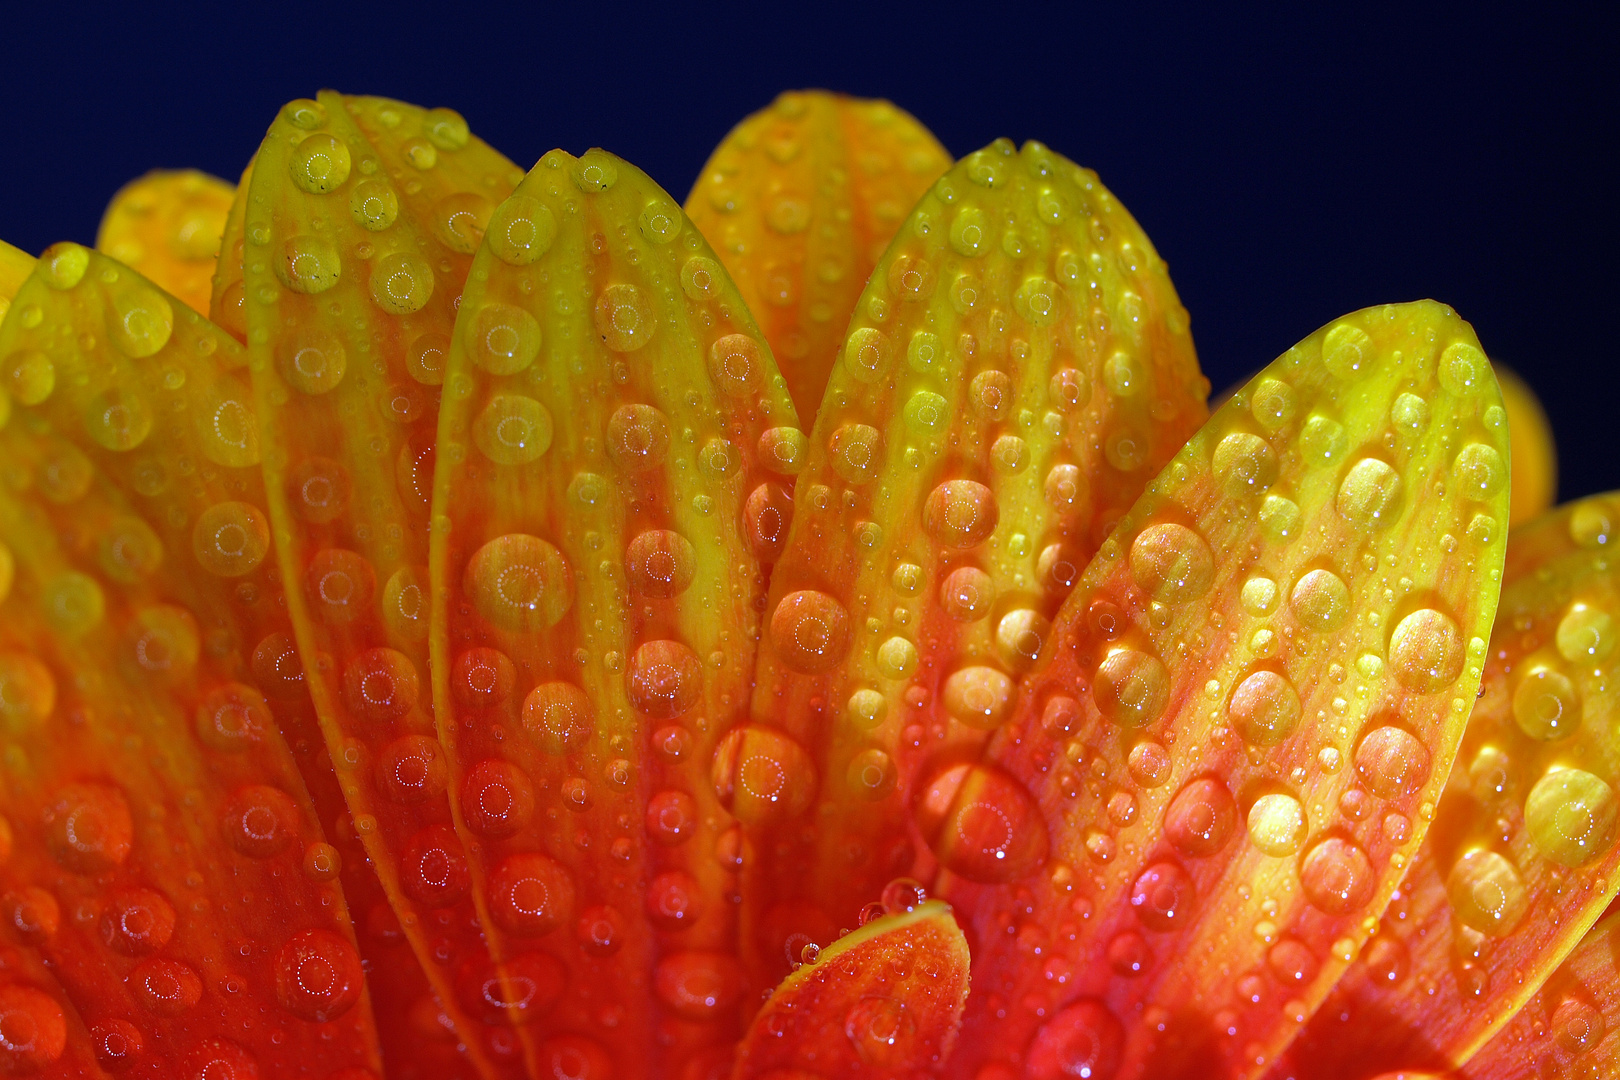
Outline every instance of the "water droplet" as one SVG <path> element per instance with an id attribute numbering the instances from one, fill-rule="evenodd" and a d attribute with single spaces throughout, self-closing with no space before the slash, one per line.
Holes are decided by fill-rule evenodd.
<path id="1" fill-rule="evenodd" d="M 351 155 L 347 145 L 327 133 L 315 133 L 305 137 L 292 150 L 289 161 L 290 175 L 297 187 L 310 194 L 326 194 L 342 186 L 348 178 L 351 168 Z"/>
<path id="2" fill-rule="evenodd" d="M 480 615 L 496 626 L 512 632 L 528 632 L 556 625 L 573 603 L 573 582 L 568 563 L 554 546 L 534 536 L 512 532 L 483 544 L 468 562 L 463 578 L 463 589 Z"/>
<path id="3" fill-rule="evenodd" d="M 533 815 L 535 804 L 534 784 L 525 773 L 515 765 L 499 759 L 489 758 L 474 765 L 463 778 L 461 789 L 461 804 L 467 827 L 477 835 L 492 838 L 504 838 L 516 835 L 527 826 Z"/>
<path id="4" fill-rule="evenodd" d="M 413 252 L 401 251 L 377 259 L 371 268 L 370 291 L 373 300 L 383 311 L 397 315 L 411 314 L 422 309 L 433 295 L 436 281 L 431 266 L 424 257 Z"/>
<path id="5" fill-rule="evenodd" d="M 632 590 L 643 596 L 662 598 L 678 596 L 690 586 L 696 571 L 696 553 L 691 543 L 682 535 L 671 530 L 656 529 L 640 533 L 628 545 L 626 553 L 626 577 Z"/>
<path id="6" fill-rule="evenodd" d="M 1373 357 L 1373 344 L 1369 336 L 1358 327 L 1345 323 L 1340 323 L 1329 330 L 1322 343 L 1322 362 L 1331 374 L 1341 379 L 1349 380 L 1362 373 Z"/>
<path id="7" fill-rule="evenodd" d="M 981 544 L 994 532 L 999 520 L 999 507 L 993 493 L 984 485 L 970 480 L 953 480 L 940 483 L 927 496 L 923 510 L 924 528 L 937 543 L 949 549 L 964 550 Z"/>
<path id="8" fill-rule="evenodd" d="M 126 885 L 115 889 L 102 911 L 99 926 L 100 937 L 105 945 L 122 955 L 134 957 L 149 955 L 163 948 L 171 939 L 176 923 L 176 912 L 166 897 L 151 889 Z"/>
<path id="9" fill-rule="evenodd" d="M 54 390 L 56 375 L 54 364 L 46 354 L 37 350 L 20 350 L 7 357 L 3 370 L 5 387 L 16 400 L 24 405 L 36 405 L 46 400 Z"/>
<path id="10" fill-rule="evenodd" d="M 1248 831 L 1253 844 L 1268 856 L 1283 857 L 1296 854 L 1306 831 L 1304 810 L 1297 799 L 1285 793 L 1274 792 L 1263 795 L 1250 807 L 1247 820 Z"/>
<path id="11" fill-rule="evenodd" d="M 960 669 L 947 677 L 942 688 L 942 699 L 948 712 L 961 723 L 982 730 L 995 730 L 1009 718 L 1014 700 L 1015 687 L 1010 677 L 992 667 L 977 665 Z"/>
<path id="12" fill-rule="evenodd" d="M 1230 793 L 1219 780 L 1206 777 L 1191 781 L 1180 789 L 1166 808 L 1163 831 L 1173 846 L 1184 855 L 1198 857 L 1212 855 L 1224 848 L 1234 832 L 1237 821 L 1237 810 Z"/>
<path id="13" fill-rule="evenodd" d="M 1451 685 L 1461 673 L 1465 657 L 1464 647 L 1458 625 L 1447 615 L 1431 608 L 1421 608 L 1400 619 L 1391 635 L 1388 653 L 1389 662 L 1396 679 L 1404 688 L 1415 693 L 1434 693 Z"/>
<path id="14" fill-rule="evenodd" d="M 1603 546 L 1611 540 L 1615 531 L 1614 523 L 1605 505 L 1594 498 L 1577 503 L 1570 514 L 1569 529 L 1571 539 L 1580 546 L 1589 548 Z"/>
<path id="15" fill-rule="evenodd" d="M 495 922 L 509 933 L 523 937 L 539 937 L 567 922 L 572 913 L 575 895 L 574 883 L 564 867 L 543 854 L 532 852 L 508 856 L 496 867 L 489 880 L 490 906 Z"/>
<path id="16" fill-rule="evenodd" d="M 887 337 L 879 330 L 869 327 L 855 329 L 849 336 L 843 351 L 846 368 L 857 381 L 870 384 L 886 378 L 892 357 L 892 347 Z"/>
<path id="17" fill-rule="evenodd" d="M 309 929 L 293 935 L 278 949 L 274 964 L 277 1000 L 285 1010 L 302 1019 L 313 1022 L 327 1022 L 345 1014 L 358 1000 L 364 985 L 364 975 L 358 953 L 348 940 L 329 930 Z"/>
<path id="18" fill-rule="evenodd" d="M 918 653 L 915 645 L 907 639 L 897 635 L 886 639 L 876 650 L 876 664 L 878 671 L 885 679 L 902 679 L 908 677 L 914 670 L 918 661 Z"/>
<path id="19" fill-rule="evenodd" d="M 1417 395 L 1407 392 L 1402 392 L 1391 405 L 1390 418 L 1395 427 L 1409 439 L 1418 439 L 1427 429 L 1430 418 L 1430 411 L 1427 402 Z"/>
<path id="20" fill-rule="evenodd" d="M 993 580 L 983 571 L 973 566 L 964 566 L 952 571 L 941 584 L 941 606 L 949 617 L 960 622 L 972 622 L 984 617 L 995 602 L 995 589 Z"/>
<path id="21" fill-rule="evenodd" d="M 124 980 L 135 998 L 149 1013 L 161 1017 L 175 1017 L 183 1015 L 198 1004 L 202 991 L 201 981 L 195 970 L 183 962 L 161 958 L 148 958 L 135 966 Z"/>
<path id="22" fill-rule="evenodd" d="M 1232 498 L 1261 494 L 1277 480 L 1278 466 L 1276 454 L 1264 439 L 1246 432 L 1232 432 L 1225 436 L 1216 447 L 1213 457 L 1213 469 L 1225 492 Z"/>
<path id="23" fill-rule="evenodd" d="M 388 647 L 375 647 L 357 653 L 345 667 L 343 675 L 343 699 L 350 712 L 360 719 L 375 723 L 384 722 L 402 717 L 415 707 L 419 697 L 419 678 L 415 665 L 405 654 Z"/>
<path id="24" fill-rule="evenodd" d="M 768 564 L 776 562 L 784 550 L 792 517 L 793 504 L 789 489 L 780 484 L 766 483 L 758 486 L 750 494 L 744 505 L 743 519 L 745 536 L 754 555 L 760 562 Z"/>
<path id="25" fill-rule="evenodd" d="M 849 423 L 841 426 L 833 433 L 829 446 L 834 471 L 849 484 L 863 484 L 875 479 L 883 463 L 883 439 L 877 429 L 866 424 Z"/>
<path id="26" fill-rule="evenodd" d="M 1614 791 L 1608 783 L 1591 773 L 1576 768 L 1565 768 L 1550 772 L 1538 781 L 1527 797 L 1524 810 L 1526 826 L 1535 845 L 1546 857 L 1565 866 L 1576 867 L 1587 865 L 1607 851 L 1613 841 L 1616 818 L 1620 811 Z"/>
<path id="27" fill-rule="evenodd" d="M 1017 608 L 1007 613 L 997 622 L 994 643 L 996 655 L 1004 665 L 1017 671 L 1026 670 L 1033 666 L 1051 631 L 1050 621 L 1038 612 L 1029 608 Z"/>
<path id="28" fill-rule="evenodd" d="M 537 460 L 550 446 L 553 434 L 553 418 L 543 404 L 524 394 L 495 394 L 482 408 L 473 423 L 474 442 L 485 456 L 498 465 L 524 464 Z"/>
<path id="29" fill-rule="evenodd" d="M 1575 686 L 1566 675 L 1547 667 L 1536 667 L 1524 672 L 1513 696 L 1512 709 L 1517 726 L 1529 737 L 1544 741 L 1565 738 L 1575 731 L 1581 720 L 1580 702 Z"/>
<path id="30" fill-rule="evenodd" d="M 474 647 L 460 652 L 453 660 L 450 689 L 458 704 L 468 709 L 481 709 L 504 703 L 514 691 L 516 680 L 516 668 L 510 658 L 496 649 L 485 647 Z"/>
<path id="31" fill-rule="evenodd" d="M 1401 508 L 1403 497 L 1401 477 L 1392 466 L 1378 458 L 1366 457 L 1356 462 L 1345 475 L 1339 487 L 1335 504 L 1338 512 L 1350 525 L 1364 532 L 1384 529 L 1392 526 Z"/>
<path id="32" fill-rule="evenodd" d="M 845 1015 L 844 1031 L 861 1061 L 875 1067 L 902 1066 L 916 1060 L 919 1050 L 915 1021 L 903 1003 L 886 997 L 869 996 L 861 998 Z"/>
<path id="33" fill-rule="evenodd" d="M 1125 1040 L 1124 1027 L 1100 1001 L 1083 999 L 1060 1011 L 1038 1030 L 1028 1049 L 1025 1075 L 1031 1080 L 1111 1080 L 1116 1074 L 1123 1055 Z"/>
<path id="34" fill-rule="evenodd" d="M 572 683 L 556 680 L 542 683 L 528 692 L 527 698 L 523 698 L 523 728 L 541 749 L 550 755 L 564 755 L 581 748 L 596 729 L 596 709 L 591 706 L 590 696 Z"/>
<path id="35" fill-rule="evenodd" d="M 610 285 L 603 289 L 594 308 L 595 327 L 604 344 L 615 352 L 627 353 L 643 348 L 652 337 L 657 326 L 652 306 L 640 288 L 634 285 L 621 283 Z"/>
<path id="36" fill-rule="evenodd" d="M 1479 443 L 1469 443 L 1460 450 L 1453 461 L 1451 475 L 1460 493 L 1471 499 L 1487 499 L 1501 491 L 1507 481 L 1507 469 L 1499 453 L 1492 447 Z"/>
<path id="37" fill-rule="evenodd" d="M 1275 746 L 1287 739 L 1297 727 L 1302 714 L 1302 706 L 1297 692 L 1289 680 L 1274 671 L 1262 669 L 1247 675 L 1234 690 L 1228 706 L 1228 716 L 1246 741 L 1256 746 L 1266 747 Z"/>
<path id="38" fill-rule="evenodd" d="M 1325 633 L 1335 630 L 1344 624 L 1350 613 L 1351 601 L 1348 585 L 1338 576 L 1328 569 L 1314 569 L 1305 574 L 1296 581 L 1290 597 L 1290 606 L 1301 626 L 1312 632 Z"/>
<path id="39" fill-rule="evenodd" d="M 945 866 L 968 880 L 984 883 L 1005 883 L 1028 875 L 1044 864 L 1048 851 L 1048 836 L 1043 816 L 1027 790 L 1008 774 L 990 766 L 957 764 L 938 772 L 922 789 L 912 810 L 920 831 Z"/>
<path id="40" fill-rule="evenodd" d="M 1180 866 L 1171 862 L 1159 862 L 1150 866 L 1140 874 L 1133 886 L 1130 903 L 1139 920 L 1150 930 L 1163 931 L 1178 930 L 1188 925 L 1195 900 L 1195 890 L 1192 880 Z"/>
<path id="41" fill-rule="evenodd" d="M 1458 919 L 1468 926 L 1490 936 L 1504 936 L 1515 927 L 1527 909 L 1528 895 L 1516 869 L 1504 856 L 1490 850 L 1477 849 L 1464 853 L 1452 867 L 1446 882 L 1447 896 Z"/>
<path id="42" fill-rule="evenodd" d="M 808 675 L 830 670 L 843 659 L 848 647 L 848 614 L 845 607 L 829 594 L 815 590 L 800 590 L 786 595 L 778 603 L 771 617 L 771 638 L 778 654 L 789 668 Z"/>
<path id="43" fill-rule="evenodd" d="M 448 784 L 448 763 L 436 738 L 428 735 L 410 734 L 391 740 L 378 754 L 375 776 L 379 790 L 395 802 L 406 804 L 415 804 L 442 797 Z"/>
<path id="44" fill-rule="evenodd" d="M 1555 636 L 1558 652 L 1570 663 L 1590 662 L 1605 659 L 1613 649 L 1616 638 L 1611 617 L 1606 611 L 1583 602 L 1575 602 L 1559 624 Z"/>
<path id="45" fill-rule="evenodd" d="M 659 999 L 679 1016 L 689 1020 L 709 1021 L 722 1014 L 736 1003 L 742 992 L 742 974 L 735 959 L 728 954 L 704 952 L 678 952 L 664 955 L 654 970 L 653 987 Z"/>
<path id="46" fill-rule="evenodd" d="M 629 473 L 637 473 L 662 465 L 668 450 L 670 438 L 669 421 L 660 410 L 645 404 L 629 404 L 618 407 L 610 417 L 607 432 L 607 453 L 619 469 Z"/>
<path id="47" fill-rule="evenodd" d="M 511 266 L 526 266 L 544 255 L 555 239 L 557 228 L 555 217 L 549 207 L 526 195 L 514 194 L 496 208 L 486 228 L 485 241 L 498 258 Z"/>
<path id="48" fill-rule="evenodd" d="M 785 733 L 761 725 L 745 723 L 730 729 L 716 747 L 710 774 L 721 806 L 745 825 L 762 826 L 790 820 L 807 809 L 816 789 L 816 770 L 807 752 Z"/>
<path id="49" fill-rule="evenodd" d="M 875 801 L 886 797 L 894 790 L 898 778 L 897 769 L 890 755 L 878 748 L 868 748 L 855 755 L 846 771 L 846 782 L 850 790 L 864 799 Z"/>
<path id="50" fill-rule="evenodd" d="M 1131 727 L 1141 727 L 1158 719 L 1169 701 L 1169 674 L 1157 657 L 1129 648 L 1112 651 L 1098 667 L 1093 686 L 1094 701 L 1103 717 L 1115 723 Z"/>
<path id="51" fill-rule="evenodd" d="M 66 869 L 80 874 L 99 874 L 123 865 L 133 845 L 133 821 L 128 803 L 121 791 L 107 784 L 73 783 L 64 786 L 47 802 L 41 817 L 47 844 L 53 857 Z"/>
<path id="52" fill-rule="evenodd" d="M 1377 884 L 1377 878 L 1366 852 L 1352 840 L 1330 835 L 1316 843 L 1303 857 L 1300 867 L 1300 876 L 1307 899 L 1313 906 L 1330 915 L 1348 915 L 1357 911 L 1372 898 Z"/>
<path id="53" fill-rule="evenodd" d="M 451 906 L 465 896 L 470 884 L 470 877 L 461 843 L 453 829 L 447 825 L 435 825 L 420 830 L 410 838 L 401 857 L 401 887 L 407 896 L 419 903 L 435 907 Z M 331 849 L 331 859 L 335 874 L 336 850 Z M 313 845 L 310 851 L 327 845 Z M 306 867 L 310 857 L 306 854 Z"/>
<path id="54" fill-rule="evenodd" d="M 493 375 L 512 375 L 527 369 L 538 355 L 542 339 L 541 327 L 533 315 L 522 308 L 507 303 L 491 302 L 483 305 L 472 318 L 468 336 L 471 358 L 478 367 Z"/>
<path id="55" fill-rule="evenodd" d="M 195 523 L 192 534 L 193 552 L 204 569 L 219 577 L 239 577 L 252 571 L 261 563 L 269 550 L 270 538 L 268 521 L 260 510 L 248 503 L 231 501 L 215 504 L 202 512 Z"/>
<path id="56" fill-rule="evenodd" d="M 1061 511 L 1083 505 L 1089 494 L 1089 487 L 1083 474 L 1077 465 L 1061 463 L 1051 467 L 1044 480 L 1043 492 L 1048 504 L 1057 510 Z"/>
<path id="57" fill-rule="evenodd" d="M 703 686 L 702 664 L 696 654 L 684 644 L 669 640 L 655 640 L 642 643 L 632 654 L 628 669 L 629 702 L 643 715 L 655 720 L 672 719 L 690 710 L 702 698 Z"/>
<path id="58" fill-rule="evenodd" d="M 1590 1003 L 1575 997 L 1564 997 L 1554 1010 L 1548 1026 L 1557 1045 L 1563 1052 L 1572 1055 L 1580 1055 L 1598 1045 L 1604 1034 L 1606 1026 L 1603 1014 Z"/>
<path id="59" fill-rule="evenodd" d="M 1355 768 L 1361 779 L 1373 793 L 1383 798 L 1398 798 L 1415 793 L 1426 783 L 1430 775 L 1431 759 L 1428 749 L 1415 735 L 1403 728 L 1392 724 L 1384 724 L 1368 732 L 1357 745 L 1354 755 Z"/>
<path id="60" fill-rule="evenodd" d="M 1471 395 L 1480 391 L 1488 381 L 1494 382 L 1488 360 L 1479 348 L 1466 342 L 1458 341 L 1448 346 L 1441 355 L 1438 367 L 1438 374 L 1441 385 L 1447 392 L 1458 395 Z"/>
<path id="61" fill-rule="evenodd" d="M 1143 529 L 1133 541 L 1130 552 L 1131 573 L 1138 587 L 1155 599 L 1167 603 L 1189 602 L 1204 596 L 1213 578 L 1213 554 L 1202 537 L 1187 527 L 1172 523 L 1161 523 Z"/>

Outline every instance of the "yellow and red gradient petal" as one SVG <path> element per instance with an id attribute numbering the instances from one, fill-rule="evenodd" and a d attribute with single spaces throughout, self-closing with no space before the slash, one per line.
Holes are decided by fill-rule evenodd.
<path id="1" fill-rule="evenodd" d="M 380 1067 L 378 1040 L 344 892 L 332 877 L 306 872 L 308 852 L 328 847 L 313 801 L 263 696 L 241 681 L 242 652 L 232 647 L 231 628 L 200 620 L 199 610 L 178 604 L 159 550 L 155 538 L 90 457 L 56 433 L 35 408 L 0 431 L 0 462 L 12 484 L 0 492 L 0 543 L 14 560 L 15 579 L 0 608 L 0 708 L 12 766 L 0 800 L 8 847 L 0 907 L 26 964 L 48 966 L 78 1015 L 90 1018 L 89 1053 L 109 1072 L 138 1059 L 145 1069 L 179 1076 L 207 1069 L 194 1055 L 206 1046 L 236 1066 L 272 1072 L 298 1061 L 326 1070 Z M 22 995 L 15 985 L 6 987 L 6 1052 L 12 1071 L 26 1073 L 87 1056 L 59 1003 Z M 17 297 L 24 306 L 37 302 L 32 280 Z M 47 316 L 37 323 L 53 335 L 65 324 Z"/>
<path id="2" fill-rule="evenodd" d="M 1614 523 L 1620 520 L 1620 497 L 1610 494 L 1576 502 L 1519 527 L 1510 535 L 1500 604 L 1480 694 L 1430 831 L 1375 936 L 1291 1050 L 1286 1074 L 1303 1079 L 1335 1075 L 1319 1065 L 1331 1053 L 1375 1066 L 1457 1068 L 1517 1013 L 1620 890 L 1620 845 L 1616 844 L 1620 766 L 1615 751 L 1620 699 L 1607 674 L 1620 630 L 1620 579 L 1612 568 Z M 1376 772 L 1362 778 L 1376 788 Z"/>
<path id="3" fill-rule="evenodd" d="M 951 156 L 918 120 L 889 102 L 808 89 L 783 93 L 768 107 L 742 120 L 714 151 L 687 199 L 686 210 L 726 267 L 776 357 L 800 417 L 807 427 L 813 424 L 851 316 L 872 271 L 920 197 L 951 164 Z"/>
<path id="4" fill-rule="evenodd" d="M 799 470 L 787 543 L 773 571 L 753 698 L 753 719 L 806 747 L 823 780 L 811 827 L 782 813 L 752 823 L 743 916 L 753 978 L 769 983 L 785 974 L 783 904 L 812 909 L 828 928 L 848 926 L 896 875 L 929 877 L 958 851 L 928 845 L 954 832 L 943 805 L 915 823 L 908 808 L 951 801 L 944 789 L 964 779 L 945 767 L 970 762 L 1018 706 L 1018 681 L 1040 652 L 1057 609 L 1113 523 L 1205 418 L 1205 393 L 1183 311 L 1165 270 L 1140 228 L 1091 172 L 1032 142 L 1018 150 L 1004 139 L 963 159 L 918 203 L 864 291 Z M 1035 867 L 1002 858 L 994 870 L 1000 881 L 1022 876 Z"/>
<path id="5" fill-rule="evenodd" d="M 779 984 L 754 1019 L 738 1051 L 734 1080 L 803 1075 L 890 1076 L 949 1058 L 968 994 L 969 946 L 948 905 L 932 899 L 910 909 L 885 913 L 825 947 L 807 946 L 803 961 Z"/>
<path id="6" fill-rule="evenodd" d="M 1077 1022 L 1104 1044 L 1119 1041 L 1117 1076 L 1166 1075 L 1198 1061 L 1236 1077 L 1262 1074 L 1364 946 L 1428 827 L 1480 680 L 1502 567 L 1507 515 L 1507 421 L 1487 362 L 1468 325 L 1439 303 L 1423 302 L 1353 312 L 1310 336 L 1266 368 L 1208 421 L 1126 514 L 1063 606 L 1037 669 L 1021 682 L 1017 709 L 973 768 L 998 779 L 951 800 L 952 846 L 995 854 L 1007 821 L 1031 821 L 1050 832 L 1050 857 L 1007 883 L 945 863 L 936 890 L 959 907 L 977 944 L 974 981 L 996 991 L 971 1002 L 951 1074 L 964 1076 L 1048 1037 L 1054 1011 L 1090 1003 Z"/>
<path id="7" fill-rule="evenodd" d="M 741 531 L 754 493 L 783 482 L 805 441 L 781 376 L 727 273 L 676 201 L 633 165 L 598 149 L 576 156 L 550 151 L 489 218 L 455 325 L 441 405 L 430 546 L 433 700 L 485 932 L 502 963 L 561 962 L 558 998 L 519 1032 L 542 1056 L 549 1041 L 613 1018 L 614 1034 L 604 1052 L 623 1075 L 676 1068 L 739 1034 L 747 995 L 736 953 L 735 891 L 743 847 L 728 815 L 815 789 L 796 748 L 754 738 L 745 721 L 764 576 Z"/>
<path id="8" fill-rule="evenodd" d="M 96 248 L 144 276 L 200 314 L 208 314 L 212 276 L 236 188 L 228 182 L 198 170 L 156 170 L 128 183 L 113 196 L 97 231 Z"/>
<path id="9" fill-rule="evenodd" d="M 1551 507 L 1557 495 L 1557 460 L 1555 440 L 1543 407 L 1533 390 L 1519 375 L 1499 361 L 1494 366 L 1508 415 L 1511 453 L 1511 525 L 1515 527 L 1536 518 Z"/>
<path id="10" fill-rule="evenodd" d="M 323 91 L 318 101 L 293 102 L 281 110 L 256 158 L 243 225 L 246 240 L 245 315 L 271 525 L 278 535 L 279 578 L 325 746 L 337 769 L 349 820 L 381 887 L 355 902 L 378 914 L 380 934 L 407 941 L 475 1066 L 486 1077 L 517 1067 L 513 1034 L 469 992 L 457 993 L 457 972 L 486 969 L 490 958 L 461 869 L 466 857 L 453 835 L 448 765 L 434 729 L 428 667 L 427 478 L 438 419 L 438 394 L 458 300 L 492 204 L 510 191 L 519 171 L 469 132 L 460 115 L 378 98 L 349 98 Z M 390 984 L 392 1023 L 410 1030 L 421 993 L 401 994 Z M 397 1053 L 415 1054 L 404 1040 Z"/>
<path id="11" fill-rule="evenodd" d="M 1620 913 L 1610 912 L 1587 932 L 1560 965 L 1455 1075 L 1461 1080 L 1511 1080 L 1528 1075 L 1560 1075 L 1592 1080 L 1613 1075 L 1620 1064 L 1620 970 L 1614 961 L 1620 950 Z"/>

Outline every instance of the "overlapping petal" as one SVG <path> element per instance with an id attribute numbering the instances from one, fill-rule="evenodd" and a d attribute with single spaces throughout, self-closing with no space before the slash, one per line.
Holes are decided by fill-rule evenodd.
<path id="1" fill-rule="evenodd" d="M 326 92 L 285 106 L 237 188 L 194 173 L 151 173 L 118 193 L 93 251 L 64 243 L 36 261 L 0 244 L 0 928 L 0 1072 L 52 1076 L 564 1077 L 1280 1077 L 1606 1075 L 1616 1036 L 1613 917 L 1590 928 L 1616 892 L 1609 543 L 1620 503 L 1598 498 L 1543 516 L 1556 480 L 1551 438 L 1533 394 L 1502 368 L 1502 397 L 1468 325 L 1432 302 L 1370 309 L 1335 320 L 1240 388 L 1209 422 L 1184 311 L 1148 238 L 1094 175 L 1036 144 L 995 143 L 954 165 L 924 127 L 892 105 L 819 92 L 787 93 L 727 135 L 682 208 L 634 166 L 603 151 L 547 154 L 526 177 L 447 110 Z"/>

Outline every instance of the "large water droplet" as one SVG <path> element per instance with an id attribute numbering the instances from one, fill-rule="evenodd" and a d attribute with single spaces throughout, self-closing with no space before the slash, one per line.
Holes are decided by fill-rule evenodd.
<path id="1" fill-rule="evenodd" d="M 848 613 L 841 603 L 829 594 L 816 590 L 801 590 L 787 594 L 779 601 L 772 615 L 770 625 L 772 642 L 778 654 L 789 668 L 802 673 L 813 674 L 828 671 L 843 659 L 848 647 Z"/>
<path id="2" fill-rule="evenodd" d="M 1354 913 L 1370 900 L 1375 890 L 1377 879 L 1370 861 L 1364 850 L 1354 842 L 1343 837 L 1331 836 L 1317 842 L 1301 860 L 1300 875 L 1306 897 L 1313 906 L 1331 915 L 1348 915 Z"/>
<path id="3" fill-rule="evenodd" d="M 1608 850 L 1613 840 L 1618 808 L 1614 789 L 1601 778 L 1580 769 L 1567 768 L 1550 772 L 1537 782 L 1527 797 L 1524 810 L 1526 825 L 1534 844 L 1545 856 L 1565 866 L 1578 867 L 1590 863 Z"/>
<path id="4" fill-rule="evenodd" d="M 1165 814 L 1164 831 L 1167 838 L 1184 855 L 1198 857 L 1215 854 L 1225 846 L 1233 834 L 1237 821 L 1237 809 L 1230 793 L 1224 784 L 1214 778 L 1204 777 L 1193 780 L 1181 788 L 1170 802 Z"/>
<path id="5" fill-rule="evenodd" d="M 1044 818 L 1028 791 L 1007 773 L 989 766 L 958 764 L 937 773 L 921 790 L 913 811 L 920 831 L 945 866 L 966 879 L 983 883 L 1004 883 L 1029 875 L 1044 863 L 1049 848 Z"/>
<path id="6" fill-rule="evenodd" d="M 1452 867 L 1446 882 L 1447 896 L 1457 917 L 1466 925 L 1491 936 L 1506 935 L 1518 924 L 1528 905 L 1528 895 L 1516 868 L 1507 858 L 1493 851 L 1477 849 L 1463 854 Z"/>

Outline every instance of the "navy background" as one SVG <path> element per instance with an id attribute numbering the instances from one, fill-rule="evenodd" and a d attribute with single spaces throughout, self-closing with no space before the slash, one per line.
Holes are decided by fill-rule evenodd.
<path id="1" fill-rule="evenodd" d="M 1543 397 L 1559 440 L 1563 497 L 1620 487 L 1620 272 L 1617 149 L 1620 144 L 1620 52 L 1598 9 L 1541 5 L 1507 18 L 1478 6 L 1453 12 L 1396 10 L 1189 13 L 1133 7 L 916 6 L 717 8 L 451 3 L 429 14 L 406 5 L 266 4 L 103 14 L 93 6 L 20 0 L 0 20 L 0 237 L 34 253 L 59 238 L 91 242 L 105 201 L 127 180 L 155 167 L 197 167 L 234 180 L 280 103 L 326 86 L 457 108 L 481 136 L 525 167 L 554 145 L 577 152 L 599 144 L 636 162 L 682 199 L 711 149 L 736 121 L 787 87 L 818 86 L 891 99 L 918 116 L 958 156 L 1001 135 L 1038 139 L 1096 170 L 1141 222 L 1165 258 L 1187 309 L 1202 364 L 1218 392 L 1333 317 L 1370 304 L 1434 296 L 1473 322 L 1489 353 L 1520 370 Z"/>

